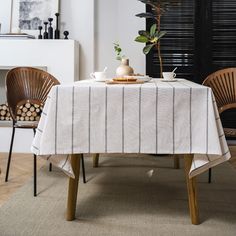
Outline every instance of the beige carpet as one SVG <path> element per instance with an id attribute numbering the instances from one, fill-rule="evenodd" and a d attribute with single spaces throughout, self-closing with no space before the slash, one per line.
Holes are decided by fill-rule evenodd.
<path id="1" fill-rule="evenodd" d="M 166 157 L 144 156 L 146 157 L 129 156 L 125 158 L 114 156 L 101 158 L 101 167 L 93 170 L 90 158 L 86 158 L 86 163 L 88 183 L 84 184 L 80 180 L 77 208 L 77 220 L 72 222 L 66 222 L 64 218 L 67 192 L 67 179 L 64 174 L 54 168 L 53 172 L 49 173 L 46 166 L 40 170 L 38 181 L 39 195 L 35 199 L 32 195 L 32 180 L 23 186 L 11 199 L 0 208 L 0 236 L 48 236 L 100 235 L 175 235 L 217 235 L 221 236 L 236 235 L 236 170 L 227 163 L 215 168 L 213 172 L 213 183 L 208 185 L 206 173 L 199 177 L 199 198 L 201 225 L 195 226 L 190 223 L 186 190 L 183 168 L 176 170 L 172 168 L 174 162 Z M 152 177 L 147 172 L 154 169 Z"/>

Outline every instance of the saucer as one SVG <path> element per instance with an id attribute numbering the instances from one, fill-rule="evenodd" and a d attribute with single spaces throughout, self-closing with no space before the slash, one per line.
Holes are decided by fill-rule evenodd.
<path id="1" fill-rule="evenodd" d="M 98 79 L 100 80 L 96 79 L 92 79 L 96 82 L 106 82 L 106 81 L 111 79 L 108 78 L 104 78 L 106 79 Z"/>

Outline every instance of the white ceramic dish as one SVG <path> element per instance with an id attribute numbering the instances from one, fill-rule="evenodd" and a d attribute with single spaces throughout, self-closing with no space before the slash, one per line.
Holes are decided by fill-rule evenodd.
<path id="1" fill-rule="evenodd" d="M 150 79 L 152 78 L 146 75 L 144 76 L 123 76 L 126 78 L 134 78 L 138 80 L 143 80 L 145 82 L 152 80 Z"/>
<path id="2" fill-rule="evenodd" d="M 178 79 L 161 79 L 161 82 L 174 82 L 178 81 Z"/>

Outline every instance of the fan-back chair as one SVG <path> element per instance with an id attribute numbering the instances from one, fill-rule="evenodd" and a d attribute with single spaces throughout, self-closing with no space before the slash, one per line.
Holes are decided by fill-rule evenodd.
<path id="1" fill-rule="evenodd" d="M 36 104 L 42 106 L 43 106 L 52 87 L 60 84 L 58 80 L 48 73 L 42 70 L 30 67 L 18 67 L 9 71 L 6 76 L 6 91 L 7 101 L 10 113 L 13 121 L 11 142 L 10 147 L 7 166 L 6 174 L 5 178 L 5 182 L 9 181 L 8 180 L 11 158 L 14 139 L 15 133 L 15 129 L 18 128 L 33 129 L 34 134 L 35 134 L 38 122 L 19 122 L 17 119 L 17 112 L 20 106 L 26 103 Z M 34 196 L 37 196 L 37 162 L 36 155 L 34 155 Z M 86 181 L 85 176 L 84 161 L 83 156 L 81 159 L 82 163 L 83 177 L 84 184 Z M 51 162 L 50 164 L 50 172 L 51 170 Z"/>
<path id="2" fill-rule="evenodd" d="M 223 69 L 215 72 L 211 74 L 204 80 L 203 85 L 207 86 L 211 88 L 215 97 L 219 112 L 220 115 L 225 111 L 232 109 L 236 109 L 236 68 L 226 68 L 228 69 Z M 224 128 L 224 131 L 226 138 L 236 138 L 236 129 L 234 128 Z M 211 169 L 209 169 L 209 175 L 208 181 L 210 184 L 211 180 Z"/>

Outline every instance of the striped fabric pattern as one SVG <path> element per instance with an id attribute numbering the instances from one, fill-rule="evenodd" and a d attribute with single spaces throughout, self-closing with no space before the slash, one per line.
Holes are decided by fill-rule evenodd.
<path id="1" fill-rule="evenodd" d="M 61 85 L 53 87 L 46 102 L 32 146 L 32 152 L 38 155 L 43 156 L 64 170 L 68 175 L 73 176 L 73 172 L 70 165 L 70 154 L 81 153 L 139 153 L 162 154 L 195 154 L 190 173 L 190 177 L 196 176 L 208 169 L 229 159 L 230 153 L 225 138 L 214 97 L 210 88 L 185 80 L 180 80 L 176 82 L 164 82 L 156 79 L 147 83 L 127 85 L 110 85 L 89 80 L 82 81 L 69 85 Z"/>

